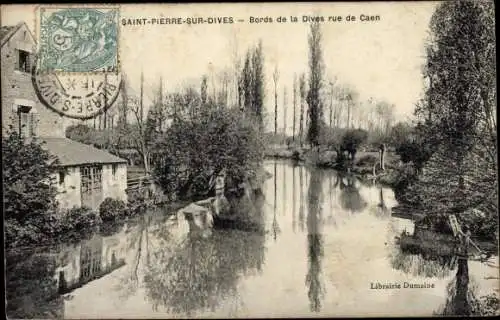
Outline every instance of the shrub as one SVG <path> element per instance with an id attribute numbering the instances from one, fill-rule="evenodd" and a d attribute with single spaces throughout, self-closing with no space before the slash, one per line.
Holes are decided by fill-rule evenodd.
<path id="1" fill-rule="evenodd" d="M 347 130 L 344 134 L 342 138 L 339 156 L 344 150 L 348 152 L 351 160 L 355 160 L 355 155 L 360 146 L 367 141 L 368 135 L 367 131 L 362 129 L 356 129 L 352 130 Z"/>
<path id="2" fill-rule="evenodd" d="M 57 191 L 51 182 L 51 178 L 56 172 L 57 159 L 44 150 L 41 142 L 34 139 L 26 141 L 15 132 L 9 132 L 7 136 L 2 138 L 4 217 L 6 224 L 6 246 L 11 247 L 13 242 L 32 241 L 37 242 L 43 238 L 43 226 L 52 222 L 46 220 L 57 206 L 56 197 Z"/>
<path id="3" fill-rule="evenodd" d="M 91 209 L 86 207 L 72 207 L 74 208 L 64 211 L 62 215 L 61 228 L 63 233 L 75 231 L 80 232 L 84 231 L 91 230 L 101 222 L 98 214 Z"/>
<path id="4" fill-rule="evenodd" d="M 403 163 L 407 163 L 412 162 L 417 170 L 421 170 L 425 162 L 430 158 L 431 154 L 430 148 L 426 147 L 426 146 L 413 141 L 405 141 L 400 144 L 396 146 L 396 151 L 395 149 L 396 154 L 400 156 L 400 158 Z"/>
<path id="5" fill-rule="evenodd" d="M 100 204 L 99 209 L 99 213 L 100 217 L 104 222 L 113 221 L 119 217 L 128 216 L 128 209 L 126 203 L 121 200 L 117 199 L 113 199 L 108 197 Z"/>

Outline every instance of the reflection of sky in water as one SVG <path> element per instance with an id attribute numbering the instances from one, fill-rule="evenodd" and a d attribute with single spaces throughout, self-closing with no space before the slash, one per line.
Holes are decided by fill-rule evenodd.
<path id="1" fill-rule="evenodd" d="M 262 188 L 265 198 L 263 208 L 267 234 L 263 235 L 238 231 L 214 231 L 209 238 L 188 236 L 189 226 L 183 219 L 172 219 L 159 223 L 155 221 L 140 223 L 123 236 L 127 239 L 127 265 L 100 279 L 91 282 L 72 293 L 73 298 L 65 303 L 65 317 L 111 318 L 220 317 L 310 316 L 315 315 L 346 316 L 355 315 L 430 315 L 446 301 L 447 286 L 455 276 L 456 270 L 444 272 L 438 263 L 433 264 L 416 257 L 401 254 L 394 244 L 394 237 L 403 231 L 414 232 L 410 221 L 390 217 L 390 208 L 396 204 L 392 190 L 372 185 L 364 185 L 357 181 L 344 181 L 348 188 L 341 189 L 337 174 L 332 170 L 313 170 L 303 167 L 294 168 L 286 162 L 278 162 L 276 173 L 276 191 L 274 178 L 267 180 Z M 496 275 L 498 270 L 475 262 L 469 262 L 470 275 L 478 285 L 479 292 L 491 289 L 492 281 L 481 279 L 488 273 Z M 404 283 L 435 283 L 435 289 L 370 290 L 370 283 Z M 274 173 L 274 165 L 268 162 L 265 170 Z"/>

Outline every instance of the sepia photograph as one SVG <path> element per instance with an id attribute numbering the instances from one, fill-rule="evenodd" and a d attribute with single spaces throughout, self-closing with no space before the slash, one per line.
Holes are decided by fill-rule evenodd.
<path id="1" fill-rule="evenodd" d="M 5 308 L 8 319 L 129 319 L 385 317 L 499 316 L 500 309 L 495 2 L 488 0 L 457 0 L 453 1 L 236 3 L 10 4 L 0 5 L 2 142 Z"/>

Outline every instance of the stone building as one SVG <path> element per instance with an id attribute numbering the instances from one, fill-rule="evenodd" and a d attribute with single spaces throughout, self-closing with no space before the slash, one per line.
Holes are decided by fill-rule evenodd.
<path id="1" fill-rule="evenodd" d="M 15 26 L 4 26 L 0 27 L 1 51 L 1 70 L 2 136 L 8 135 L 10 128 L 27 138 L 36 137 L 45 142 L 44 146 L 54 155 L 58 157 L 60 162 L 59 174 L 56 178 L 60 192 L 58 198 L 61 207 L 68 208 L 75 206 L 87 206 L 95 209 L 107 197 L 116 198 L 126 200 L 127 161 L 102 150 L 65 138 L 65 128 L 74 121 L 54 112 L 39 101 L 32 83 L 31 73 L 36 47 L 35 38 L 25 23 L 21 22 Z"/>

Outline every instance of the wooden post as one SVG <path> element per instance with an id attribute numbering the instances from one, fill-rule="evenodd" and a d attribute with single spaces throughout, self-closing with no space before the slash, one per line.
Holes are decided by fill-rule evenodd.
<path id="1" fill-rule="evenodd" d="M 380 151 L 379 149 L 380 155 L 380 160 L 381 170 L 384 171 L 385 171 L 385 163 L 384 165 L 385 160 L 385 156 L 386 148 L 385 144 L 381 144 L 380 147 Z"/>

